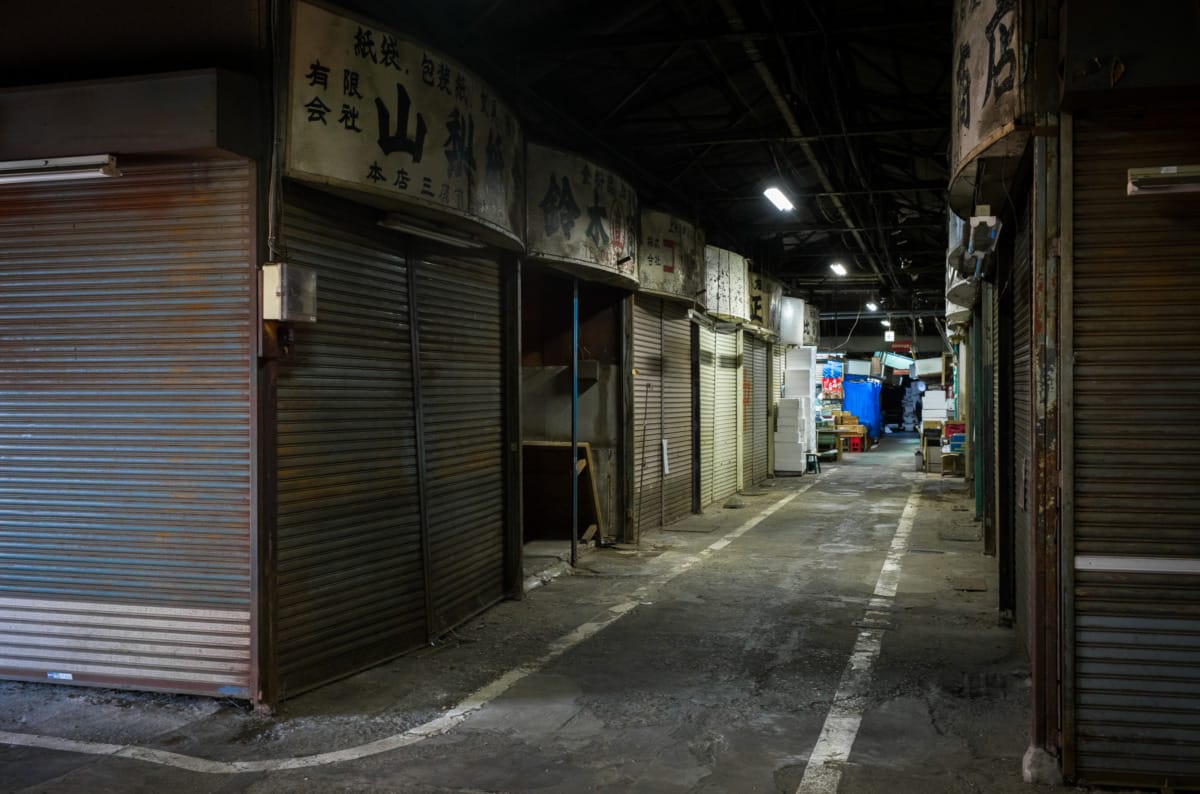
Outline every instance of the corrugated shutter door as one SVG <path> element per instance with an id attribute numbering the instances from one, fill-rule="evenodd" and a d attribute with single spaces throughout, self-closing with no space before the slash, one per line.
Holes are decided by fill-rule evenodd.
<path id="1" fill-rule="evenodd" d="M 292 325 L 294 353 L 280 362 L 278 384 L 278 495 L 276 658 L 281 689 L 286 696 L 355 671 L 421 644 L 427 638 L 420 538 L 407 271 L 397 238 L 361 219 L 362 210 L 325 197 L 316 203 L 289 196 L 284 211 L 284 237 L 289 261 L 315 269 L 318 275 L 318 322 Z"/>
<path id="2" fill-rule="evenodd" d="M 504 514 L 504 450 L 503 332 L 500 264 L 431 258 L 420 261 L 416 272 L 422 404 L 424 422 L 435 630 L 440 632 L 454 626 L 503 598 Z"/>
<path id="3" fill-rule="evenodd" d="M 699 432 L 700 454 L 700 504 L 702 509 L 712 504 L 715 499 L 715 410 L 716 388 L 716 334 L 712 328 L 699 322 L 697 328 L 699 351 L 699 411 L 700 423 Z"/>
<path id="4" fill-rule="evenodd" d="M 1010 403 L 1012 412 L 1012 470 L 1009 474 L 1012 491 L 1007 497 L 1014 532 L 1015 621 L 1028 653 L 1032 650 L 1032 617 L 1030 611 L 1030 596 L 1032 584 L 1032 542 L 1028 498 L 1028 487 L 1032 465 L 1032 391 L 1031 374 L 1032 352 L 1031 307 L 1031 202 L 1031 197 L 1016 229 L 1012 284 L 1012 371 Z"/>
<path id="5" fill-rule="evenodd" d="M 663 435 L 667 441 L 669 472 L 664 475 L 663 492 L 663 519 L 664 525 L 678 520 L 691 513 L 693 490 L 691 323 L 684 304 L 665 301 L 663 305 L 663 375 L 662 379 Z"/>
<path id="6" fill-rule="evenodd" d="M 634 381 L 634 428 L 635 450 L 634 471 L 635 505 L 638 529 L 660 527 L 663 521 L 661 444 L 662 434 L 662 372 L 663 368 L 662 299 L 639 294 L 634 299 L 634 367 L 637 371 Z"/>
<path id="7" fill-rule="evenodd" d="M 753 366 L 753 354 L 754 338 L 749 332 L 742 332 L 742 353 L 743 365 L 741 369 L 742 382 L 739 397 L 743 408 L 739 430 L 742 440 L 742 457 L 740 461 L 740 486 L 743 490 L 751 488 L 753 484 L 753 462 L 755 457 L 754 404 L 753 397 L 757 390 L 755 382 L 755 370 Z"/>
<path id="8" fill-rule="evenodd" d="M 737 442 L 739 430 L 737 420 L 737 402 L 741 397 L 737 361 L 737 333 L 716 333 L 715 341 L 714 446 L 714 480 L 713 501 L 721 501 L 736 492 L 738 479 L 737 460 Z"/>
<path id="9" fill-rule="evenodd" d="M 1200 430 L 1194 416 L 1200 403 L 1200 368 L 1195 343 L 1200 334 L 1200 279 L 1196 273 L 1200 250 L 1200 195 L 1126 196 L 1127 169 L 1200 163 L 1200 120 L 1194 111 L 1163 109 L 1153 115 L 1077 122 L 1074 143 L 1074 538 L 1076 555 L 1074 676 L 1077 773 L 1088 781 L 1189 788 L 1200 784 L 1200 461 Z"/>
<path id="10" fill-rule="evenodd" d="M 984 504 L 983 508 L 985 548 L 994 551 L 996 534 L 999 481 L 997 476 L 999 461 L 999 400 L 1001 373 L 999 316 L 997 295 L 998 287 L 993 283 L 984 282 L 980 298 L 982 304 L 985 329 L 982 395 L 984 400 L 982 407 L 983 426 L 982 467 Z"/>
<path id="11" fill-rule="evenodd" d="M 252 404 L 255 277 L 252 170 L 243 161 L 124 167 L 120 179 L 0 188 L 0 469 L 0 673 L 3 677 L 252 697 L 258 680 L 252 665 L 253 551 L 251 510 Z"/>
<path id="12" fill-rule="evenodd" d="M 770 417 L 768 423 L 768 436 L 771 452 L 771 474 L 774 475 L 774 443 L 773 439 L 774 419 L 778 413 L 778 405 L 781 398 L 781 388 L 784 381 L 784 374 L 786 366 L 786 346 L 781 344 L 773 344 L 771 348 L 771 363 L 772 371 L 771 388 L 769 398 L 769 405 Z"/>
<path id="13" fill-rule="evenodd" d="M 768 474 L 768 449 L 769 443 L 768 422 L 770 411 L 768 379 L 769 381 L 768 346 L 765 341 L 754 338 L 752 352 L 752 366 L 754 371 L 751 407 L 754 442 L 753 453 L 753 483 L 757 484 L 764 481 Z"/>

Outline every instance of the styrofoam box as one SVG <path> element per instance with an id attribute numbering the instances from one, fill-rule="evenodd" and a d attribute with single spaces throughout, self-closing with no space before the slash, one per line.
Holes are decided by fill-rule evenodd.
<path id="1" fill-rule="evenodd" d="M 777 430 L 774 434 L 774 440 L 777 445 L 786 443 L 793 444 L 803 444 L 803 435 L 799 430 L 793 431 Z"/>
<path id="2" fill-rule="evenodd" d="M 786 353 L 786 369 L 791 370 L 806 370 L 811 371 L 816 369 L 816 348 L 811 346 L 806 347 L 796 347 L 788 349 Z"/>
<path id="3" fill-rule="evenodd" d="M 942 409 L 946 407 L 946 395 L 944 391 L 931 389 L 925 392 L 923 400 L 923 404 L 925 408 Z"/>
<path id="4" fill-rule="evenodd" d="M 811 397 L 813 390 L 810 386 L 806 385 L 803 388 L 794 386 L 789 384 L 785 384 L 784 391 L 784 396 L 789 399 L 806 397 Z"/>

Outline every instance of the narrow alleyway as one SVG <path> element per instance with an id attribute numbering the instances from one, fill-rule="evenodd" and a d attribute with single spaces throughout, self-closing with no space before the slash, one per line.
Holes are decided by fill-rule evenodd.
<path id="1" fill-rule="evenodd" d="M 292 792 L 297 791 L 457 792 L 1025 792 L 1019 764 L 1027 739 L 1028 678 L 1012 632 L 997 625 L 994 561 L 984 557 L 964 482 L 913 471 L 914 440 L 886 439 L 874 452 L 852 455 L 818 475 L 776 480 L 746 496 L 742 509 L 719 509 L 646 537 L 641 547 L 606 549 L 583 557 L 579 572 L 556 579 L 519 602 L 504 603 L 458 630 L 445 643 L 288 702 L 272 717 L 246 711 L 239 703 L 0 682 L 0 791 Z"/>

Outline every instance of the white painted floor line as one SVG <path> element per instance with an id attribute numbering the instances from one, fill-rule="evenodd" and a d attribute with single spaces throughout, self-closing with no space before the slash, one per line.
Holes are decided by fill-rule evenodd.
<path id="1" fill-rule="evenodd" d="M 698 553 L 687 556 L 633 592 L 629 599 L 610 606 L 596 620 L 580 625 L 551 643 L 543 655 L 530 663 L 512 669 L 469 695 L 439 717 L 405 731 L 354 747 L 306 756 L 242 761 L 218 761 L 144 747 L 73 740 L 48 736 L 0 731 L 0 744 L 40 748 L 78 753 L 131 759 L 203 773 L 230 774 L 300 769 L 354 760 L 405 747 L 450 731 L 526 677 L 539 671 L 572 648 L 616 622 L 646 601 L 652 592 L 728 545 L 812 487 L 816 482 L 810 482 L 765 509 Z"/>
<path id="2" fill-rule="evenodd" d="M 848 760 L 861 723 L 865 700 L 870 688 L 874 664 L 880 654 L 883 630 L 872 627 L 860 631 L 819 736 L 807 763 L 797 794 L 836 794 L 845 764 Z M 909 545 L 913 524 L 921 496 L 922 482 L 916 480 L 903 510 L 865 615 L 865 622 L 879 624 L 887 621 L 899 583 L 903 559 Z"/>

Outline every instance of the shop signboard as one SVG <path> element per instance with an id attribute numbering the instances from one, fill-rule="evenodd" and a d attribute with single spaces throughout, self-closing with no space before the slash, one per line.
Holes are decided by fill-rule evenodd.
<path id="1" fill-rule="evenodd" d="M 631 186 L 613 172 L 576 154 L 531 143 L 528 147 L 529 178 L 527 196 L 527 247 L 529 256 L 560 265 L 583 276 L 627 287 L 638 286 L 637 195 Z"/>
<path id="2" fill-rule="evenodd" d="M 524 156 L 522 132 L 514 114 L 487 84 L 455 61 L 389 28 L 325 6 L 300 0 L 294 6 L 287 107 L 288 119 L 285 170 L 288 176 L 381 208 L 397 210 L 451 227 L 462 228 L 491 243 L 519 250 L 524 222 L 523 186 Z"/>
<path id="3" fill-rule="evenodd" d="M 803 345 L 808 346 L 817 347 L 820 343 L 820 307 L 810 302 L 805 302 L 804 308 L 803 333 Z"/>
<path id="4" fill-rule="evenodd" d="M 781 282 L 758 273 L 751 273 L 749 277 L 749 322 L 773 336 L 779 336 L 781 329 L 781 322 L 783 295 L 783 286 Z"/>
<path id="5" fill-rule="evenodd" d="M 955 46 L 953 52 L 955 75 L 952 108 L 952 164 L 956 173 L 966 162 L 1010 131 L 1019 111 L 1022 76 L 1024 72 L 1024 51 L 1021 45 L 1020 13 L 1018 0 L 959 0 L 954 11 Z"/>
<path id="6" fill-rule="evenodd" d="M 703 234 L 694 224 L 664 212 L 647 209 L 641 211 L 640 238 L 638 248 L 638 269 L 639 291 L 663 296 L 683 299 L 702 305 L 704 296 Z"/>
<path id="7" fill-rule="evenodd" d="M 745 322 L 750 319 L 748 281 L 748 261 L 737 253 L 711 245 L 705 247 L 705 262 L 706 276 L 705 303 L 708 313 L 720 319 L 736 322 Z"/>

